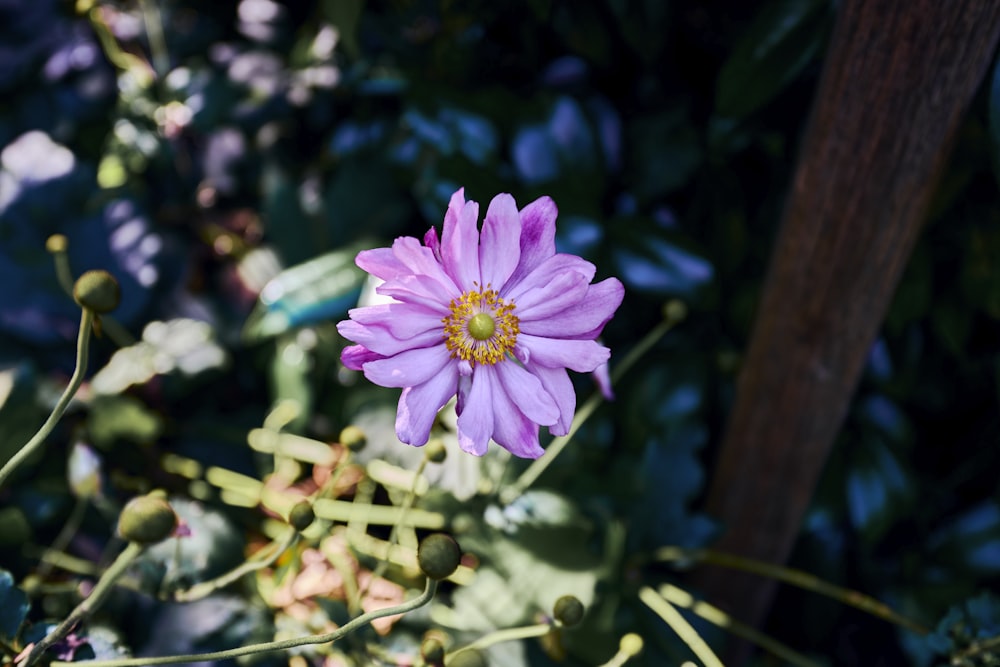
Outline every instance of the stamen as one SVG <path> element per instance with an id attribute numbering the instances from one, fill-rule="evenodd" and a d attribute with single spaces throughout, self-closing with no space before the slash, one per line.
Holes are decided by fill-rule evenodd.
<path id="1" fill-rule="evenodd" d="M 450 314 L 441 320 L 444 325 L 443 332 L 447 349 L 451 351 L 452 357 L 476 363 L 493 365 L 505 358 L 508 352 L 513 349 L 519 329 L 519 320 L 514 314 L 515 304 L 505 302 L 488 284 L 486 289 L 466 292 L 450 303 Z"/>

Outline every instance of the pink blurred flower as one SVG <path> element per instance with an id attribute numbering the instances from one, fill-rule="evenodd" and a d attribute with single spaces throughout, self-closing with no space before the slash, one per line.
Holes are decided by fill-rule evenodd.
<path id="1" fill-rule="evenodd" d="M 547 426 L 553 435 L 566 435 L 574 414 L 576 397 L 567 370 L 590 373 L 609 360 L 610 350 L 594 341 L 623 299 L 624 287 L 615 277 L 591 285 L 596 270 L 592 264 L 576 256 L 556 253 L 554 240 L 557 209 L 550 197 L 540 198 L 519 211 L 512 196 L 500 193 L 490 202 L 481 231 L 478 227 L 479 204 L 466 200 L 461 189 L 451 197 L 440 240 L 433 228 L 424 236 L 424 246 L 414 237 L 398 237 L 392 247 L 363 251 L 355 259 L 359 267 L 385 281 L 376 291 L 396 302 L 354 309 L 337 327 L 343 336 L 358 344 L 345 348 L 341 361 L 380 386 L 404 388 L 397 407 L 396 432 L 401 441 L 416 446 L 425 444 L 437 412 L 457 393 L 458 435 L 461 449 L 476 455 L 485 454 L 490 438 L 517 456 L 535 459 L 543 453 L 538 436 L 538 425 Z"/>

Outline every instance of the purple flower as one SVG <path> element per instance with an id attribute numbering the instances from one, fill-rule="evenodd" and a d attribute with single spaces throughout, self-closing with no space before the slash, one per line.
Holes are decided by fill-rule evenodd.
<path id="1" fill-rule="evenodd" d="M 337 328 L 344 337 L 358 344 L 345 348 L 341 358 L 346 367 L 362 371 L 369 380 L 381 386 L 404 388 L 397 407 L 396 432 L 401 441 L 418 446 L 426 443 L 437 412 L 457 393 L 458 437 L 463 451 L 483 456 L 491 439 L 519 457 L 536 458 L 544 453 L 538 438 L 538 425 L 548 426 L 553 435 L 566 435 L 573 419 L 576 397 L 566 369 L 591 373 L 609 359 L 610 350 L 594 341 L 620 304 L 625 289 L 615 277 L 591 285 L 596 267 L 579 257 L 554 252 L 556 205 L 544 196 L 519 211 L 511 194 L 499 194 L 490 202 L 481 232 L 478 228 L 479 204 L 466 200 L 461 189 L 451 197 L 440 240 L 432 227 L 424 237 L 424 246 L 414 237 L 398 237 L 392 247 L 363 251 L 356 258 L 358 266 L 385 282 L 376 291 L 395 302 L 353 309 Z"/>

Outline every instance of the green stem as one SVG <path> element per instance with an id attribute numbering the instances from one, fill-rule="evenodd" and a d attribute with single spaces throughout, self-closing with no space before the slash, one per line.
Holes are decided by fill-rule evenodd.
<path id="1" fill-rule="evenodd" d="M 471 650 L 484 649 L 498 643 L 544 636 L 553 630 L 553 626 L 549 624 L 539 624 L 535 625 L 498 630 L 488 634 L 467 645 L 450 652 L 445 656 L 445 665 L 458 654 L 464 651 Z"/>
<path id="2" fill-rule="evenodd" d="M 89 497 L 80 495 L 76 500 L 72 511 L 66 522 L 53 542 L 46 552 L 62 553 L 69 544 L 82 522 L 89 504 Z M 43 560 L 37 572 L 38 577 L 46 578 L 54 566 L 51 562 Z"/>
<path id="3" fill-rule="evenodd" d="M 428 578 L 424 592 L 411 600 L 395 606 L 372 611 L 359 616 L 336 630 L 326 634 L 308 636 L 255 644 L 220 651 L 197 654 L 120 659 L 81 661 L 75 662 L 53 661 L 50 667 L 141 667 L 145 665 L 157 665 L 214 661 L 240 657 L 253 654 L 285 650 L 300 646 L 330 643 L 336 641 L 379 618 L 408 612 L 425 605 L 431 601 L 436 591 L 437 582 Z"/>
<path id="4" fill-rule="evenodd" d="M 86 308 L 82 310 L 80 329 L 78 334 L 76 367 L 68 385 L 51 413 L 35 435 L 9 460 L 0 469 L 0 488 L 17 468 L 43 445 L 46 438 L 52 431 L 78 389 L 82 383 L 86 372 L 89 353 L 89 345 L 94 316 L 93 312 Z"/>
<path id="5" fill-rule="evenodd" d="M 32 648 L 24 662 L 24 667 L 29 667 L 42 657 L 43 653 L 68 635 L 77 625 L 83 621 L 99 607 L 113 587 L 116 581 L 124 574 L 128 567 L 144 550 L 145 546 L 133 542 L 128 545 L 104 573 L 94 587 L 89 596 L 77 605 L 67 618 Z"/>
<path id="6" fill-rule="evenodd" d="M 422 475 L 427 465 L 428 461 L 426 454 L 422 459 L 413 477 L 412 484 L 399 509 L 398 520 L 393 523 L 387 542 L 386 558 L 380 559 L 375 569 L 363 588 L 358 593 L 356 604 L 360 605 L 362 599 L 373 581 L 384 574 L 389 562 L 389 554 L 398 541 L 400 526 L 404 525 L 407 514 L 412 507 L 416 497 L 417 488 Z"/>
<path id="7" fill-rule="evenodd" d="M 725 667 L 721 661 L 712 649 L 671 603 L 656 593 L 652 588 L 644 587 L 639 590 L 639 597 L 641 601 L 669 625 L 674 632 L 706 667 Z"/>
<path id="8" fill-rule="evenodd" d="M 603 400 L 600 392 L 595 392 L 577 412 L 567 434 L 553 439 L 542 456 L 532 462 L 519 478 L 500 493 L 501 505 L 508 505 L 516 499 L 535 482 L 566 446 L 578 430 L 596 410 Z M 676 316 L 669 316 L 650 331 L 625 357 L 615 368 L 611 375 L 612 383 L 616 384 L 625 373 L 683 318 L 683 313 Z"/>
<path id="9" fill-rule="evenodd" d="M 186 590 L 175 591 L 171 597 L 177 602 L 189 602 L 201 599 L 241 578 L 247 574 L 271 566 L 283 553 L 297 542 L 299 536 L 299 532 L 289 527 L 289 531 L 280 541 L 276 541 L 268 545 L 272 552 L 260 558 L 247 561 L 230 571 L 213 579 L 199 583 Z"/>
<path id="10" fill-rule="evenodd" d="M 692 561 L 703 562 L 751 573 L 770 578 L 828 597 L 919 634 L 926 635 L 929 631 L 920 624 L 897 613 L 883 603 L 869 596 L 857 591 L 836 586 L 806 572 L 769 563 L 709 549 L 685 549 L 678 547 L 662 547 L 654 553 L 653 559 L 662 562 L 687 562 Z"/>
<path id="11" fill-rule="evenodd" d="M 142 13 L 151 52 L 151 58 L 157 77 L 161 78 L 165 76 L 169 69 L 169 56 L 167 51 L 160 13 L 154 0 L 139 0 L 139 5 Z"/>
<path id="12" fill-rule="evenodd" d="M 701 618 L 730 633 L 753 643 L 770 652 L 775 656 L 796 667 L 820 667 L 817 663 L 787 646 L 747 625 L 737 621 L 721 610 L 706 602 L 696 600 L 688 593 L 668 584 L 663 584 L 658 592 L 664 599 L 677 606 L 687 609 Z"/>

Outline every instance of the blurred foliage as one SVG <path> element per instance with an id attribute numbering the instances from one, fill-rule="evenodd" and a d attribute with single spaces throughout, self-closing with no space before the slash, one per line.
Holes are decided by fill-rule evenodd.
<path id="1" fill-rule="evenodd" d="M 88 564 L 104 563 L 115 512 L 130 496 L 160 486 L 181 500 L 193 535 L 150 554 L 137 570 L 136 585 L 155 593 L 206 579 L 259 547 L 277 513 L 247 479 L 319 489 L 329 460 L 297 461 L 292 480 L 281 458 L 247 447 L 247 436 L 284 400 L 297 411 L 273 429 L 333 443 L 343 425 L 360 424 L 370 443 L 344 471 L 336 498 L 399 505 L 402 491 L 380 476 L 376 461 L 413 471 L 422 453 L 397 443 L 391 429 L 396 392 L 372 386 L 338 364 L 342 342 L 333 326 L 365 291 L 353 254 L 440 223 L 450 194 L 459 186 L 480 203 L 506 190 L 522 205 L 546 193 L 560 206 L 557 243 L 626 283 L 626 301 L 604 336 L 617 359 L 658 321 L 666 299 L 683 298 L 692 314 L 633 369 L 531 492 L 505 509 L 495 505 L 495 489 L 523 469 L 522 462 L 460 456 L 447 414 L 439 426 L 450 457 L 425 472 L 432 485 L 416 507 L 441 514 L 474 561 L 476 577 L 447 591 L 452 606 L 346 643 L 346 654 L 413 655 L 430 621 L 462 640 L 546 614 L 555 598 L 571 592 L 590 605 L 583 624 L 544 648 L 535 642 L 490 649 L 492 665 L 547 664 L 564 651 L 567 664 L 593 665 L 611 658 L 624 631 L 648 638 L 639 664 L 680 664 L 689 652 L 634 596 L 638 587 L 684 576 L 641 565 L 645 553 L 664 544 L 700 547 L 716 533 L 712 519 L 695 512 L 724 422 L 836 4 L 826 0 L 525 2 L 406 0 L 158 2 L 15 0 L 0 4 L 0 358 L 0 458 L 6 459 L 45 417 L 72 367 L 78 312 L 58 280 L 44 241 L 54 232 L 66 235 L 72 272 L 104 267 L 121 280 L 124 300 L 115 317 L 136 340 L 120 349 L 106 336 L 92 346 L 92 377 L 38 460 L 0 495 L 0 638 L 9 643 L 23 620 L 22 642 L 72 605 L 73 593 L 23 593 L 13 584 L 33 575 L 54 584 L 88 574 L 36 563 L 71 515 L 79 486 L 67 481 L 67 460 L 99 467 L 100 483 L 65 551 Z M 997 635 L 995 599 L 976 596 L 1000 577 L 1000 507 L 997 494 L 1000 341 L 1000 211 L 995 204 L 1000 161 L 1000 72 L 996 70 L 961 130 L 927 227 L 894 302 L 792 560 L 796 567 L 884 600 L 937 631 L 922 640 L 841 606 L 783 588 L 767 630 L 799 650 L 841 664 L 928 664 L 965 650 L 972 664 L 992 664 L 969 647 Z M 106 657 L 237 645 L 275 627 L 304 633 L 347 618 L 343 590 L 311 587 L 320 576 L 306 562 L 322 550 L 335 570 L 369 577 L 376 563 L 364 540 L 327 527 L 334 542 L 313 540 L 274 573 L 189 606 L 124 591 L 88 630 L 89 652 Z M 327 596 L 321 603 L 283 598 L 275 592 L 293 581 Z M 219 469 L 242 476 L 247 487 L 218 483 Z M 136 613 L 151 615 L 165 632 L 137 626 Z M 396 563 L 388 577 L 407 585 L 407 568 Z M 576 378 L 581 397 L 593 390 L 589 378 Z M 146 30 L 160 25 L 163 44 Z"/>

